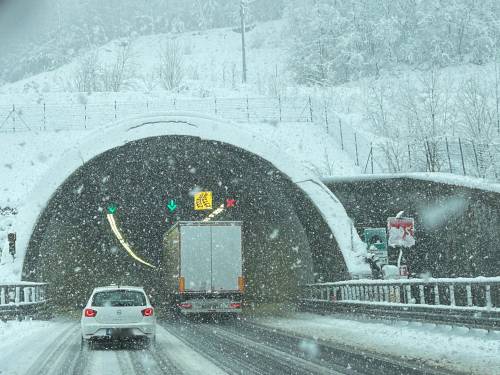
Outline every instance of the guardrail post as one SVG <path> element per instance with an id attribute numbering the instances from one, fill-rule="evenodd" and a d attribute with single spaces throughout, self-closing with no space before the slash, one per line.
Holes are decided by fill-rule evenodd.
<path id="1" fill-rule="evenodd" d="M 0 293 L 0 303 L 1 305 L 5 305 L 6 303 L 6 292 L 4 287 L 2 287 Z"/>
<path id="2" fill-rule="evenodd" d="M 20 288 L 21 287 L 17 286 L 15 288 L 15 302 L 17 305 L 20 301 Z"/>
<path id="3" fill-rule="evenodd" d="M 385 286 L 383 287 L 384 291 L 384 301 L 386 302 L 390 302 L 389 295 L 389 286 Z"/>
<path id="4" fill-rule="evenodd" d="M 420 304 L 425 304 L 425 298 L 424 289 L 424 285 L 419 285 Z"/>
<path id="5" fill-rule="evenodd" d="M 411 304 L 409 303 L 413 303 L 412 302 L 411 285 L 407 285 L 405 286 L 406 296 L 406 303 Z"/>
<path id="6" fill-rule="evenodd" d="M 345 290 L 344 288 L 346 287 L 342 286 L 340 289 L 341 295 L 341 300 L 344 301 L 345 299 Z"/>
<path id="7" fill-rule="evenodd" d="M 469 284 L 466 285 L 467 301 L 467 306 L 469 307 L 473 306 L 472 302 L 472 298 L 471 285 Z"/>
<path id="8" fill-rule="evenodd" d="M 435 301 L 435 305 L 440 305 L 440 301 L 439 290 L 438 284 L 435 284 L 434 287 Z"/>
<path id="9" fill-rule="evenodd" d="M 452 284 L 450 285 L 449 286 L 450 303 L 451 306 L 456 306 L 454 290 L 454 285 Z"/>
<path id="10" fill-rule="evenodd" d="M 331 290 L 328 286 L 326 289 L 326 296 L 328 301 L 332 300 L 331 299 Z"/>
<path id="11" fill-rule="evenodd" d="M 399 285 L 395 285 L 397 286 L 394 286 L 394 288 L 396 296 L 396 301 L 397 303 L 401 303 L 402 302 L 401 299 L 401 290 Z"/>
<path id="12" fill-rule="evenodd" d="M 490 285 L 486 285 L 485 289 L 486 299 L 486 306 L 487 308 L 491 308 L 492 307 L 491 294 L 491 287 Z"/>

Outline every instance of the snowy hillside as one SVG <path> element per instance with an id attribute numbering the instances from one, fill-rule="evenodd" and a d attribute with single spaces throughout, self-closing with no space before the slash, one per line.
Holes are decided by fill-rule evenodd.
<path id="1" fill-rule="evenodd" d="M 74 85 L 83 60 L 95 55 L 98 60 L 97 64 L 101 67 L 113 65 L 125 45 L 129 49 L 127 63 L 129 72 L 125 83 L 120 91 L 138 92 L 165 91 L 158 76 L 163 51 L 168 43 L 174 41 L 182 58 L 182 79 L 179 86 L 172 93 L 199 97 L 208 95 L 223 96 L 240 91 L 247 93 L 274 94 L 269 92 L 273 88 L 271 83 L 276 80 L 276 75 L 281 81 L 286 62 L 286 56 L 281 39 L 283 24 L 282 20 L 259 24 L 247 34 L 248 81 L 251 83 L 247 86 L 241 86 L 241 34 L 229 28 L 193 32 L 160 34 L 129 39 L 115 40 L 83 56 L 77 57 L 72 62 L 53 71 L 46 72 L 11 84 L 7 84 L 0 88 L 0 94 L 28 94 L 44 96 L 56 92 L 70 92 L 79 91 Z"/>
<path id="2" fill-rule="evenodd" d="M 229 28 L 193 32 L 160 34 L 113 41 L 55 70 L 0 87 L 0 118 L 5 119 L 14 106 L 26 117 L 46 118 L 40 107 L 47 105 L 47 111 L 55 111 L 58 104 L 71 103 L 81 107 L 73 110 L 72 116 L 84 117 L 84 106 L 93 103 L 118 101 L 131 110 L 139 103 L 140 111 L 144 110 L 148 102 L 175 102 L 176 98 L 211 98 L 214 102 L 221 98 L 267 97 L 274 101 L 284 98 L 312 98 L 314 121 L 329 126 L 337 141 L 367 173 L 374 164 L 374 172 L 437 172 L 456 173 L 496 180 L 500 174 L 500 115 L 498 111 L 500 74 L 496 63 L 474 64 L 470 63 L 426 70 L 418 70 L 402 65 L 390 71 L 382 71 L 375 77 L 367 77 L 337 85 L 300 86 L 294 78 L 290 57 L 290 48 L 285 36 L 288 29 L 285 20 L 257 24 L 247 34 L 248 84 L 241 84 L 241 34 Z M 216 108 L 196 108 L 202 112 L 220 116 Z M 173 74 L 165 74 L 167 66 Z M 299 108 L 303 111 L 309 112 L 311 108 Z M 4 130 L 11 125 L 2 123 Z"/>

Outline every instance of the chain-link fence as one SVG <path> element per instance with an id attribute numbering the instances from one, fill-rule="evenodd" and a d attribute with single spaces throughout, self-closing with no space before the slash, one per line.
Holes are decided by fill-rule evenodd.
<path id="1" fill-rule="evenodd" d="M 120 100 L 100 100 L 95 103 L 49 103 L 0 105 L 0 132 L 11 132 L 35 130 L 77 130 L 94 129 L 110 125 L 117 120 L 140 114 L 171 111 L 204 113 L 238 122 L 307 122 L 311 121 L 311 112 L 312 104 L 309 98 L 211 98 L 192 99 L 174 98 L 166 100 L 138 100 L 133 102 Z"/>
<path id="2" fill-rule="evenodd" d="M 136 100 L 107 97 L 99 97 L 94 103 L 86 99 L 81 102 L 74 102 L 70 99 L 56 103 L 48 102 L 0 105 L 0 132 L 79 130 L 87 130 L 100 128 L 111 125 L 114 121 L 140 114 L 174 111 L 202 113 L 239 122 L 313 122 L 319 126 L 324 126 L 326 133 L 336 140 L 343 151 L 349 154 L 364 173 L 397 172 L 444 172 L 500 180 L 500 143 L 491 142 L 487 143 L 461 138 L 443 138 L 408 142 L 393 140 L 385 140 L 368 132 L 356 131 L 348 127 L 332 105 L 322 98 L 314 98 L 307 96 L 300 97 L 218 98 L 173 98 L 149 100 L 142 98 Z"/>

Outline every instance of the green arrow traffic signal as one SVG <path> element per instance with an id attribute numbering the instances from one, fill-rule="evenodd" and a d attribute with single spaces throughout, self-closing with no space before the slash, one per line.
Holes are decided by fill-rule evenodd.
<path id="1" fill-rule="evenodd" d="M 109 214 L 113 214 L 115 213 L 117 209 L 117 205 L 113 203 L 111 203 L 107 206 L 107 210 Z"/>
<path id="2" fill-rule="evenodd" d="M 170 199 L 168 204 L 167 207 L 171 213 L 174 212 L 177 206 L 174 200 Z"/>

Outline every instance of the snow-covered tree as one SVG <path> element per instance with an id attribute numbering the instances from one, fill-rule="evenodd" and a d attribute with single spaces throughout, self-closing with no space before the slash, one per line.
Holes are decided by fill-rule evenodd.
<path id="1" fill-rule="evenodd" d="M 384 70 L 388 70 L 404 64 L 426 69 L 467 62 L 482 64 L 492 60 L 495 54 L 495 48 L 500 40 L 500 2 L 492 0 L 479 1 L 469 0 L 442 1 L 428 0 L 384 0 L 378 1 L 358 0 L 333 1 L 329 0 L 294 0 L 289 3 L 286 14 L 290 56 L 290 66 L 298 83 L 319 84 L 344 82 L 364 76 L 377 76 Z"/>

